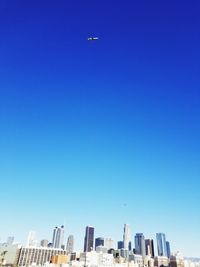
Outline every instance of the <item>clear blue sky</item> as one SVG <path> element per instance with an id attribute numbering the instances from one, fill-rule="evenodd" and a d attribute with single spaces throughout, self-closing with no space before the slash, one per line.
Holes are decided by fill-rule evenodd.
<path id="1" fill-rule="evenodd" d="M 199 240 L 200 204 L 199 194 L 200 182 L 200 74 L 200 32 L 199 1 L 157 0 L 129 0 L 41 1 L 1 0 L 0 7 L 0 147 L 1 208 L 0 235 L 3 240 L 12 233 L 20 241 L 24 241 L 29 230 L 33 229 L 37 231 L 39 239 L 51 237 L 53 226 L 66 223 L 66 232 L 75 234 L 77 248 L 83 248 L 84 227 L 90 223 L 96 227 L 96 235 L 111 236 L 117 241 L 121 239 L 123 222 L 131 223 L 133 233 L 142 232 L 148 237 L 154 237 L 156 232 L 165 232 L 172 245 L 172 250 L 179 250 L 188 256 L 200 256 Z M 99 42 L 87 42 L 87 36 L 99 36 Z"/>

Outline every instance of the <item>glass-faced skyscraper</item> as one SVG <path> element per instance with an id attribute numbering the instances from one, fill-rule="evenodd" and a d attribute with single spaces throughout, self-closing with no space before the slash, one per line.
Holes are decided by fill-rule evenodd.
<path id="1" fill-rule="evenodd" d="M 135 236 L 135 253 L 143 256 L 143 258 L 146 254 L 145 247 L 145 239 L 143 233 L 137 233 Z"/>
<path id="2" fill-rule="evenodd" d="M 166 242 L 166 238 L 164 233 L 158 233 L 156 234 L 157 244 L 158 252 L 158 256 L 163 256 L 167 257 L 167 253 Z"/>
<path id="3" fill-rule="evenodd" d="M 104 246 L 104 238 L 100 237 L 99 237 L 95 239 L 95 249 L 100 246 Z"/>
<path id="4" fill-rule="evenodd" d="M 53 235 L 52 244 L 53 248 L 61 248 L 63 246 L 64 240 L 64 227 L 63 225 L 60 227 L 55 227 L 53 231 Z"/>
<path id="5" fill-rule="evenodd" d="M 69 235 L 67 242 L 66 248 L 67 252 L 68 253 L 73 253 L 74 251 L 74 236 L 73 235 Z"/>
<path id="6" fill-rule="evenodd" d="M 155 255 L 154 252 L 154 244 L 153 239 L 146 239 L 145 241 L 145 245 L 146 255 L 151 256 L 153 259 Z"/>
<path id="7" fill-rule="evenodd" d="M 123 241 L 118 241 L 117 248 L 120 249 L 124 248 L 124 244 Z"/>
<path id="8" fill-rule="evenodd" d="M 87 225 L 85 233 L 84 246 L 84 252 L 88 252 L 92 250 L 93 250 L 94 246 L 94 227 L 88 226 Z"/>
<path id="9" fill-rule="evenodd" d="M 167 256 L 169 259 L 171 255 L 170 242 L 166 241 L 166 248 Z"/>

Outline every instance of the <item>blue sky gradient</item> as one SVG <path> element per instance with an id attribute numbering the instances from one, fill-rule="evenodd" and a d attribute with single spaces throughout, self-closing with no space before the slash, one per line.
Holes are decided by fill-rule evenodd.
<path id="1" fill-rule="evenodd" d="M 116 241 L 121 239 L 123 223 L 130 222 L 133 233 L 142 232 L 148 237 L 154 237 L 156 232 L 165 232 L 174 250 L 180 250 L 187 256 L 200 256 L 199 242 L 200 238 L 199 224 L 200 218 L 199 181 L 200 167 L 200 104 L 200 74 L 200 36 L 199 1 L 156 0 L 152 1 L 137 0 L 115 1 L 71 1 L 15 1 L 3 0 L 0 4 L 0 147 L 1 206 L 0 235 L 3 241 L 10 234 L 16 235 L 17 240 L 24 242 L 28 231 L 35 228 L 39 239 L 52 237 L 52 228 L 65 222 L 67 232 L 75 235 L 77 248 L 83 248 L 84 227 L 88 224 L 95 225 L 97 235 L 112 236 Z M 87 42 L 87 36 L 100 36 L 98 42 Z"/>

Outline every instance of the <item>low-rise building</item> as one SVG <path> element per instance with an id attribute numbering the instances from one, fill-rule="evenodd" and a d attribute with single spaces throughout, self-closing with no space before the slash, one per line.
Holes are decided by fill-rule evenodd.
<path id="1" fill-rule="evenodd" d="M 171 255 L 170 260 L 170 266 L 173 267 L 184 267 L 184 260 L 183 256 L 179 253 L 175 253 L 177 254 Z"/>
<path id="2" fill-rule="evenodd" d="M 18 266 L 29 266 L 34 264 L 35 265 L 43 265 L 46 263 L 50 263 L 53 255 L 66 255 L 67 253 L 65 250 L 61 249 L 52 248 L 36 247 L 22 247 L 20 251 L 19 261 L 18 262 Z"/>
<path id="3" fill-rule="evenodd" d="M 107 253 L 108 250 L 107 249 L 105 246 L 97 246 L 96 248 L 96 252 L 99 253 L 103 252 L 101 253 Z"/>
<path id="4" fill-rule="evenodd" d="M 103 252 L 97 253 L 96 251 L 93 251 L 89 252 L 85 252 L 80 254 L 80 261 L 83 265 L 88 267 L 91 266 L 113 266 L 114 264 L 114 258 L 112 254 L 106 253 L 101 253 Z"/>
<path id="5" fill-rule="evenodd" d="M 51 263 L 56 265 L 60 265 L 67 264 L 68 263 L 68 259 L 67 255 L 53 255 L 51 259 Z"/>
<path id="6" fill-rule="evenodd" d="M 169 261 L 168 257 L 164 256 L 158 256 L 154 258 L 154 266 L 160 267 L 161 266 L 169 266 L 170 260 Z"/>
<path id="7" fill-rule="evenodd" d="M 11 266 L 16 266 L 18 262 L 19 258 L 20 250 L 21 246 L 17 244 L 11 244 L 11 245 L 7 243 L 2 243 L 4 244 L 0 244 L 0 250 L 1 260 L 4 265 Z"/>

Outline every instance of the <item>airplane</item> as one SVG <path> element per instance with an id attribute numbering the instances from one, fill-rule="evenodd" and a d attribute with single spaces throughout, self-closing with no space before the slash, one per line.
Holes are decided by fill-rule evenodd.
<path id="1" fill-rule="evenodd" d="M 90 37 L 86 39 L 89 41 L 95 41 L 99 39 L 98 37 Z"/>

